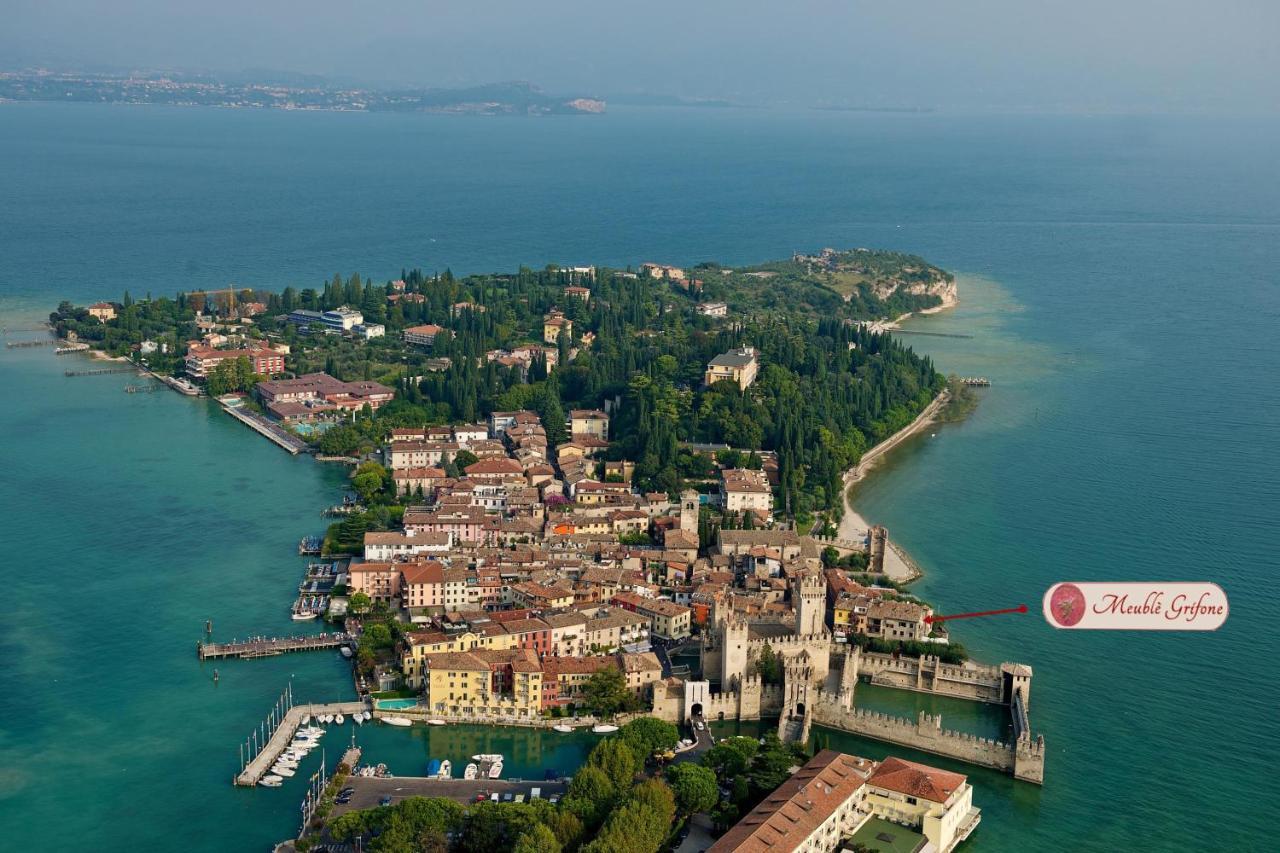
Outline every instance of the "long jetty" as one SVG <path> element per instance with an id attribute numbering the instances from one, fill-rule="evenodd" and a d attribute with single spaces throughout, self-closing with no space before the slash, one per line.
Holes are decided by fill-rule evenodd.
<path id="1" fill-rule="evenodd" d="M 105 375 L 129 373 L 136 373 L 139 369 L 133 366 L 127 367 L 101 368 L 86 370 L 65 370 L 64 375 L 68 377 Z"/>
<path id="2" fill-rule="evenodd" d="M 349 642 L 349 636 L 341 631 L 314 635 L 305 635 L 279 638 L 275 637 L 225 643 L 197 642 L 197 652 L 200 660 L 224 658 L 238 658 L 247 659 L 271 656 L 292 652 L 336 648 Z"/>
<path id="3" fill-rule="evenodd" d="M 49 346 L 59 343 L 57 339 L 49 339 L 47 340 L 38 340 L 20 341 L 6 342 L 6 348 L 25 348 Z"/>
<path id="4" fill-rule="evenodd" d="M 310 446 L 305 442 L 275 425 L 253 413 L 242 411 L 238 407 L 224 404 L 223 408 L 230 415 L 294 455 L 309 450 Z"/>
<path id="5" fill-rule="evenodd" d="M 935 337 L 965 339 L 972 339 L 974 336 L 970 334 L 941 332 L 912 329 L 904 329 L 892 327 L 888 330 L 895 335 L 901 334 L 929 336 Z"/>
<path id="6" fill-rule="evenodd" d="M 241 743 L 241 768 L 233 780 L 236 786 L 254 786 L 258 784 L 288 745 L 304 719 L 313 714 L 339 714 L 350 715 L 367 709 L 363 701 L 342 702 L 317 705 L 297 705 L 293 703 L 291 687 L 284 692 L 267 718 L 245 743 Z"/>

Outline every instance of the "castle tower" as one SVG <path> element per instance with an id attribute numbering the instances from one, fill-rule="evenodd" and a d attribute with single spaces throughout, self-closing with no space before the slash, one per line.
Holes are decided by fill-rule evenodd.
<path id="1" fill-rule="evenodd" d="M 809 636 L 822 634 L 825 630 L 826 582 L 822 575 L 810 574 L 800 576 L 794 583 L 792 594 L 796 620 L 795 631 L 798 636 Z"/>
<path id="2" fill-rule="evenodd" d="M 679 524 L 680 530 L 696 532 L 698 528 L 699 508 L 699 495 L 695 490 L 687 489 L 680 494 L 680 515 Z"/>
<path id="3" fill-rule="evenodd" d="M 748 657 L 748 627 L 746 621 L 735 615 L 730 615 L 725 621 L 721 630 L 721 691 L 726 692 L 737 689 L 746 673 Z"/>

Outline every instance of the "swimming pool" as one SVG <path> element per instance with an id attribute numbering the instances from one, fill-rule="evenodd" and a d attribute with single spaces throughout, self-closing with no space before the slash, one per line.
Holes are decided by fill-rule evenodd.
<path id="1" fill-rule="evenodd" d="M 380 699 L 376 700 L 376 707 L 381 710 L 402 710 L 417 707 L 419 701 L 411 698 L 403 699 Z"/>

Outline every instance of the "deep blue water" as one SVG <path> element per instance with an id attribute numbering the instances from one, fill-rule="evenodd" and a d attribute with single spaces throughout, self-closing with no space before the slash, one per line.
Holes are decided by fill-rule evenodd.
<path id="1" fill-rule="evenodd" d="M 1276 569 L 1280 407 L 1280 276 L 1280 122 L 1146 117 L 999 117 L 651 110 L 538 120 L 20 104 L 0 105 L 0 325 L 14 326 L 57 303 L 216 286 L 316 286 L 336 271 L 389 278 L 406 265 L 466 272 L 556 263 L 749 262 L 827 246 L 875 246 L 912 251 L 961 274 L 961 308 L 914 326 L 974 334 L 973 339 L 910 338 L 945 370 L 995 379 L 973 418 L 916 440 L 859 489 L 859 508 L 907 546 L 928 572 L 918 590 L 944 611 L 1030 604 L 1034 615 L 957 623 L 955 633 L 979 658 L 1033 664 L 1032 719 L 1049 741 L 1048 783 L 1040 790 L 968 769 L 985 820 L 967 850 L 1266 849 L 1276 815 L 1268 780 L 1276 759 Z M 298 577 L 290 543 L 313 530 L 341 475 L 287 456 L 203 404 L 168 395 L 122 395 L 120 377 L 66 380 L 47 351 L 1 351 L 0 537 L 9 545 L 9 624 L 0 642 L 0 822 L 17 844 L 63 850 L 91 837 L 98 849 L 259 849 L 293 829 L 296 792 L 231 790 L 236 745 L 290 676 L 314 699 L 348 690 L 339 661 L 320 656 L 229 664 L 215 691 L 190 650 L 205 617 L 226 633 L 280 629 L 280 600 Z M 1042 592 L 1057 579 L 1215 579 L 1231 596 L 1231 619 L 1215 635 L 1056 633 L 1035 613 Z M 850 741 L 875 758 L 891 748 Z"/>

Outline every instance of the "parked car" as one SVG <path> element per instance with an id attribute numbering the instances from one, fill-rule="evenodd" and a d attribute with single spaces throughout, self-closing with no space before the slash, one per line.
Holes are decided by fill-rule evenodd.
<path id="1" fill-rule="evenodd" d="M 384 795 L 379 801 L 379 806 L 390 806 L 392 802 L 392 797 L 389 795 Z"/>

